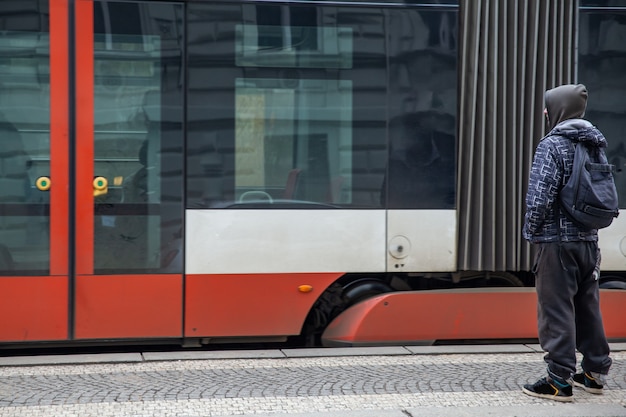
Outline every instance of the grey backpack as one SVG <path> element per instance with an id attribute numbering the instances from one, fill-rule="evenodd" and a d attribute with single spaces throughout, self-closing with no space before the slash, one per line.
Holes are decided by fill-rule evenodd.
<path id="1" fill-rule="evenodd" d="M 604 228 L 610 225 L 615 217 L 619 215 L 618 204 L 618 197 L 613 175 L 614 165 L 608 163 L 603 147 L 588 147 L 584 143 L 574 142 L 575 152 L 572 173 L 566 184 L 562 188 L 559 196 L 561 209 L 580 229 L 586 231 Z"/>

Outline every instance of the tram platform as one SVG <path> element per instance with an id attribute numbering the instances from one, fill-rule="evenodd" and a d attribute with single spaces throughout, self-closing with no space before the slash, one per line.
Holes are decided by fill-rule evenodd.
<path id="1" fill-rule="evenodd" d="M 0 417 L 79 416 L 115 417 L 119 416 L 182 417 L 271 416 L 324 417 L 511 416 L 626 416 L 626 343 L 611 343 L 613 366 L 603 395 L 594 395 L 576 388 L 573 403 L 562 403 L 530 397 L 522 393 L 521 386 L 544 375 L 543 351 L 536 344 L 362 347 L 310 349 L 285 349 L 106 353 L 98 354 L 16 356 L 0 358 Z"/>

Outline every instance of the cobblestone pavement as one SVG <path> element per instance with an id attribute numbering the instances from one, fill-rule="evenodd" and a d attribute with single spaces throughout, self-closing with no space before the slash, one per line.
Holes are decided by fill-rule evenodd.
<path id="1" fill-rule="evenodd" d="M 293 414 L 329 416 L 408 417 L 443 415 L 447 416 L 560 415 L 626 416 L 626 350 L 612 352 L 614 362 L 604 395 L 592 395 L 576 388 L 574 404 L 565 404 L 529 397 L 520 391 L 524 383 L 533 382 L 544 374 L 543 353 L 530 350 L 526 353 L 418 354 L 415 349 L 397 347 L 393 354 L 381 354 L 374 350 L 362 355 L 363 350 L 353 350 L 356 355 L 318 356 L 331 351 L 318 350 L 316 358 L 300 353 L 290 357 L 282 351 L 259 352 L 258 357 L 231 359 L 185 359 L 194 355 L 182 353 L 167 360 L 160 354 L 137 354 L 140 360 L 127 362 L 44 365 L 17 365 L 0 367 L 0 416 L 96 416 L 100 417 L 119 416 L 181 417 L 255 415 L 261 416 Z"/>

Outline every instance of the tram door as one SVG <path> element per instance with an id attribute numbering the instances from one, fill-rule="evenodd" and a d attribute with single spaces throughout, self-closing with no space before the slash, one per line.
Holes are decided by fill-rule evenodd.
<path id="1" fill-rule="evenodd" d="M 182 336 L 183 287 L 182 250 L 183 54 L 182 5 L 164 2 L 140 3 L 82 0 L 18 0 L 4 2 L 0 12 L 0 301 L 0 342 L 108 339 L 169 338 Z"/>
<path id="2" fill-rule="evenodd" d="M 75 3 L 76 102 L 75 165 L 76 191 L 76 233 L 74 311 L 74 338 L 121 338 L 176 337 L 182 335 L 183 288 L 182 264 L 183 116 L 183 10 L 181 4 L 163 3 L 138 3 L 82 0 Z"/>
<path id="3" fill-rule="evenodd" d="M 68 338 L 68 233 L 59 212 L 67 211 L 67 193 L 51 193 L 51 177 L 62 187 L 68 183 L 67 157 L 61 153 L 66 146 L 67 136 L 63 126 L 51 130 L 51 119 L 67 119 L 67 104 L 59 101 L 57 106 L 51 106 L 51 95 L 66 91 L 61 96 L 67 96 L 67 83 L 53 86 L 50 80 L 51 67 L 63 59 L 63 52 L 51 61 L 50 52 L 53 41 L 52 27 L 58 28 L 58 22 L 48 22 L 48 3 L 32 1 L 4 1 L 0 8 L 0 331 L 0 342 L 63 339 Z M 55 152 L 50 148 L 51 141 L 60 145 Z M 61 221 L 51 222 L 52 216 Z"/>

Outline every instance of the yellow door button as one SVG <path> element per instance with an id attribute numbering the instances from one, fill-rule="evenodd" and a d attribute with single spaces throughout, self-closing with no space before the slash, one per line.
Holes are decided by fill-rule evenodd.
<path id="1" fill-rule="evenodd" d="M 93 188 L 98 191 L 102 191 L 106 190 L 108 186 L 108 182 L 106 178 L 102 177 L 96 177 L 93 181 Z"/>
<path id="2" fill-rule="evenodd" d="M 50 189 L 51 185 L 51 181 L 49 177 L 46 177 L 42 176 L 37 179 L 35 184 L 38 190 L 43 191 L 47 191 Z"/>

